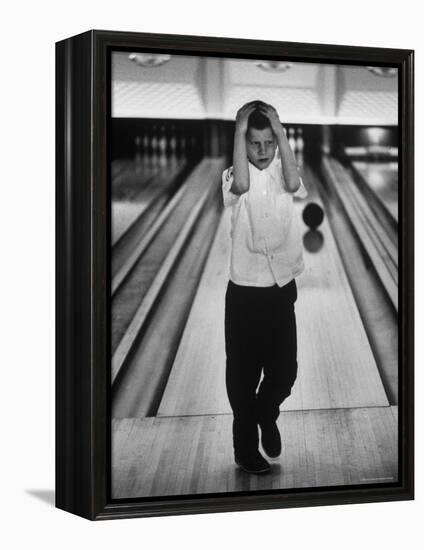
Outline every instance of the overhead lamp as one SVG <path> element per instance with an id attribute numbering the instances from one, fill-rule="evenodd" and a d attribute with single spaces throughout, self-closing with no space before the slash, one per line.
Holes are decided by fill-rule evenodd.
<path id="1" fill-rule="evenodd" d="M 254 61 L 255 65 L 261 69 L 270 72 L 285 72 L 294 65 L 288 62 L 281 61 L 267 60 L 263 60 L 261 61 Z"/>
<path id="2" fill-rule="evenodd" d="M 145 67 L 157 67 L 162 65 L 166 63 L 171 59 L 171 55 L 164 54 L 142 53 L 131 53 L 128 57 L 130 61 L 131 61 L 140 66 Z"/>
<path id="3" fill-rule="evenodd" d="M 397 76 L 397 69 L 392 67 L 378 67 L 368 66 L 367 69 L 372 73 L 378 76 L 388 78 Z"/>

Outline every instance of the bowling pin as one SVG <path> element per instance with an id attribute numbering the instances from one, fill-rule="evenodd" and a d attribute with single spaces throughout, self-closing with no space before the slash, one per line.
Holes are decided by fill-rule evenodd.
<path id="1" fill-rule="evenodd" d="M 169 141 L 170 149 L 170 160 L 172 164 L 175 164 L 177 160 L 177 152 L 176 154 L 177 145 L 176 132 L 175 125 L 171 125 L 171 133 Z"/>
<path id="2" fill-rule="evenodd" d="M 151 142 L 151 154 L 150 163 L 153 169 L 157 168 L 158 162 L 158 144 L 159 140 L 156 134 L 157 130 L 155 124 L 152 129 Z"/>
<path id="3" fill-rule="evenodd" d="M 288 138 L 289 144 L 294 154 L 295 152 L 296 154 L 296 142 L 294 132 L 294 128 L 290 127 L 288 133 L 289 137 Z"/>
<path id="4" fill-rule="evenodd" d="M 300 153 L 303 153 L 304 145 L 303 135 L 303 131 L 300 127 L 298 130 L 296 142 L 297 151 Z"/>
<path id="5" fill-rule="evenodd" d="M 162 168 L 163 167 L 167 164 L 166 147 L 165 127 L 166 126 L 162 125 L 160 131 L 160 136 L 158 145 L 159 147 L 159 164 Z"/>
<path id="6" fill-rule="evenodd" d="M 142 138 L 138 134 L 135 138 L 135 171 L 139 173 L 142 169 L 143 165 L 142 152 L 141 154 L 142 144 Z"/>
<path id="7" fill-rule="evenodd" d="M 151 140 L 152 138 L 151 131 L 151 127 L 147 125 L 146 130 L 145 142 L 146 146 L 145 150 L 146 166 L 150 167 L 151 163 L 152 149 L 152 144 Z"/>
<path id="8" fill-rule="evenodd" d="M 149 157 L 149 136 L 147 135 L 147 131 L 145 127 L 143 137 L 143 156 L 144 164 L 147 164 L 147 160 Z"/>
<path id="9" fill-rule="evenodd" d="M 296 158 L 298 165 L 301 166 L 303 165 L 303 152 L 304 148 L 303 131 L 300 127 L 297 132 L 296 147 L 297 151 Z"/>

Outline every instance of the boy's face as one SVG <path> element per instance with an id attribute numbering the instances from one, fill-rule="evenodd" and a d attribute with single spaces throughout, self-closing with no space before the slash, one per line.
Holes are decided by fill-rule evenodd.
<path id="1" fill-rule="evenodd" d="M 274 157 L 277 145 L 275 137 L 270 126 L 263 129 L 259 130 L 254 128 L 249 128 L 246 134 L 246 147 L 248 160 L 256 167 L 260 170 L 262 170 L 268 167 L 272 161 Z"/>

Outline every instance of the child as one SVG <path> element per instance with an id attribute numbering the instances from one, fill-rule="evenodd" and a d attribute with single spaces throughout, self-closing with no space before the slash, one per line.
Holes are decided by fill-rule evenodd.
<path id="1" fill-rule="evenodd" d="M 234 143 L 233 166 L 223 172 L 223 205 L 232 207 L 232 243 L 230 277 L 227 289 L 225 307 L 226 387 L 233 414 L 233 443 L 236 463 L 247 472 L 258 474 L 268 472 L 271 467 L 259 451 L 258 424 L 261 430 L 261 443 L 264 451 L 271 459 L 281 454 L 281 438 L 276 422 L 279 415 L 279 406 L 290 394 L 297 375 L 297 343 L 294 305 L 297 295 L 295 279 L 303 270 L 302 243 L 293 203 L 293 195 L 303 197 L 307 195 L 300 178 L 295 160 L 276 109 L 258 100 L 244 105 L 237 113 Z M 257 391 L 262 372 L 263 378 Z"/>

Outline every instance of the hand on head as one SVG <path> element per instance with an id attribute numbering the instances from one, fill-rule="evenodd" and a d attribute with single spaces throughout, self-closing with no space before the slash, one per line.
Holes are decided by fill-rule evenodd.
<path id="1" fill-rule="evenodd" d="M 274 134 L 277 135 L 282 131 L 283 131 L 283 127 L 279 119 L 279 116 L 277 111 L 272 105 L 262 102 L 258 102 L 257 108 L 263 115 L 267 117 L 269 121 Z"/>
<path id="2" fill-rule="evenodd" d="M 252 101 L 243 105 L 238 111 L 236 117 L 236 128 L 242 132 L 246 132 L 248 127 L 248 120 L 250 115 L 257 107 L 257 101 Z"/>
<path id="3" fill-rule="evenodd" d="M 248 124 L 249 116 L 255 111 L 259 112 L 268 119 L 273 133 L 276 135 L 283 131 L 283 127 L 279 119 L 278 113 L 275 108 L 271 105 L 259 100 L 254 100 L 245 104 L 238 110 L 236 118 L 236 127 L 245 133 L 248 128 Z"/>

